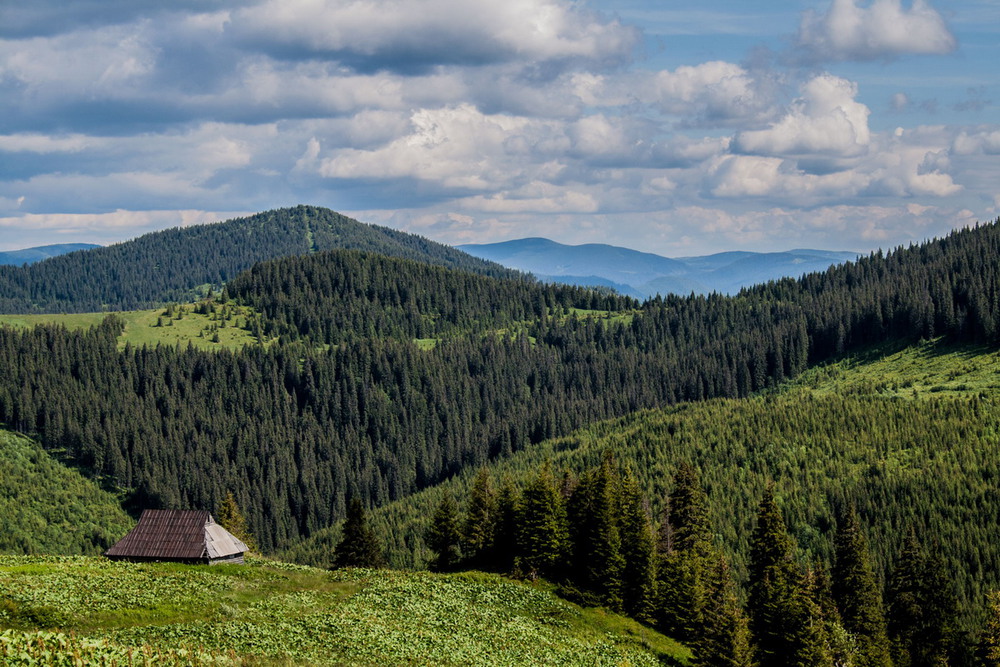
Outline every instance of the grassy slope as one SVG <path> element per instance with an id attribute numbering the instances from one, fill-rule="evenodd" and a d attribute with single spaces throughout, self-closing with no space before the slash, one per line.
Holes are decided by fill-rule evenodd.
<path id="1" fill-rule="evenodd" d="M 212 314 L 195 314 L 193 303 L 177 307 L 184 310 L 183 319 L 172 319 L 164 316 L 166 311 L 162 308 L 148 310 L 107 313 L 0 315 L 0 325 L 6 324 L 14 327 L 27 328 L 42 324 L 57 324 L 74 330 L 98 325 L 107 316 L 113 314 L 125 320 L 125 329 L 119 340 L 119 346 L 124 347 L 127 343 L 135 346 L 163 344 L 173 346 L 179 344 L 185 347 L 190 343 L 199 348 L 211 350 L 225 348 L 235 349 L 258 341 L 245 326 L 248 317 L 254 316 L 251 308 L 230 306 L 231 316 L 226 320 L 212 319 Z M 214 343 L 213 337 L 215 330 L 210 327 L 225 324 L 217 329 L 219 341 Z M 167 326 L 156 326 L 161 323 Z"/>
<path id="2" fill-rule="evenodd" d="M 698 467 L 713 503 L 711 509 L 719 540 L 733 556 L 737 572 L 745 572 L 745 559 L 758 501 L 767 482 L 773 480 L 792 529 L 806 557 L 830 558 L 834 503 L 847 497 L 858 503 L 863 516 L 873 516 L 870 533 L 879 563 L 884 569 L 904 532 L 912 526 L 945 545 L 952 571 L 966 571 L 960 582 L 964 605 L 977 606 L 984 588 L 999 585 L 1000 553 L 993 536 L 1000 533 L 1000 517 L 986 510 L 998 504 L 986 480 L 1000 478 L 1000 353 L 977 348 L 950 348 L 927 344 L 906 349 L 875 349 L 868 354 L 811 370 L 779 391 L 746 399 L 720 399 L 648 411 L 593 425 L 570 436 L 542 443 L 493 465 L 494 479 L 508 474 L 520 482 L 532 476 L 544 462 L 576 472 L 597 464 L 604 450 L 611 449 L 636 472 L 656 513 L 662 509 L 677 460 L 688 460 Z M 462 476 L 373 512 L 372 521 L 386 542 L 396 566 L 420 567 L 428 554 L 421 539 L 428 519 L 444 491 L 463 499 L 475 469 Z M 334 527 L 283 553 L 285 559 L 322 563 L 339 537 Z"/>
<path id="3" fill-rule="evenodd" d="M 132 520 L 123 512 L 115 496 L 101 489 L 92 481 L 55 460 L 32 441 L 8 431 L 0 430 L 0 515 L 3 525 L 0 535 L 0 552 L 70 554 L 96 554 L 119 539 L 133 524 Z"/>
<path id="4" fill-rule="evenodd" d="M 155 653 L 188 646 L 207 653 L 261 665 L 405 664 L 436 665 L 544 665 L 548 664 L 631 665 L 685 664 L 691 655 L 684 647 L 627 619 L 595 610 L 581 610 L 542 588 L 475 573 L 450 575 L 356 570 L 330 572 L 257 560 L 252 566 L 196 566 L 114 563 L 97 558 L 46 558 L 0 557 L 0 626 L 14 629 L 6 635 L 23 641 L 26 632 L 55 627 L 90 641 L 110 641 L 109 652 L 120 646 L 146 646 L 145 651 Z"/>

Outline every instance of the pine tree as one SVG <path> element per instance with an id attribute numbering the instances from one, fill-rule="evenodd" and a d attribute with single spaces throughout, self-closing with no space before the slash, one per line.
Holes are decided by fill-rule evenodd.
<path id="1" fill-rule="evenodd" d="M 333 567 L 338 569 L 347 567 L 366 568 L 377 568 L 386 567 L 384 551 L 375 534 L 369 526 L 364 508 L 359 498 L 353 497 L 350 501 L 342 531 L 342 536 L 334 551 Z"/>
<path id="2" fill-rule="evenodd" d="M 497 519 L 497 499 L 493 489 L 488 470 L 484 467 L 478 471 L 471 488 L 466 518 L 463 526 L 462 551 L 470 567 L 484 569 L 490 561 L 491 551 L 494 545 Z"/>
<path id="3" fill-rule="evenodd" d="M 718 554 L 711 569 L 707 574 L 706 599 L 700 631 L 693 644 L 695 654 L 693 664 L 699 667 L 751 667 L 754 663 L 748 620 L 739 603 L 729 566 L 725 558 Z"/>
<path id="4" fill-rule="evenodd" d="M 652 622 L 654 615 L 656 576 L 656 545 L 655 532 L 646 501 L 643 497 L 637 481 L 628 469 L 622 478 L 620 494 L 621 498 L 620 523 L 621 551 L 624 561 L 622 593 L 625 611 L 632 617 L 645 623 Z"/>
<path id="5" fill-rule="evenodd" d="M 437 507 L 434 514 L 425 538 L 428 546 L 436 554 L 430 565 L 432 569 L 439 572 L 445 572 L 453 570 L 459 563 L 461 559 L 460 545 L 461 535 L 457 505 L 450 493 L 446 493 Z"/>
<path id="6" fill-rule="evenodd" d="M 667 501 L 667 509 L 662 528 L 663 536 L 660 542 L 657 563 L 657 599 L 655 615 L 661 630 L 680 639 L 692 641 L 700 635 L 703 629 L 706 598 L 707 569 L 710 565 L 709 556 L 712 552 L 710 531 L 707 515 L 707 498 L 694 469 L 686 463 L 680 463 L 674 479 L 674 488 Z"/>
<path id="7" fill-rule="evenodd" d="M 503 573 L 513 573 L 515 566 L 515 561 L 519 552 L 519 521 L 521 514 L 521 498 L 509 475 L 505 475 L 497 492 L 496 505 L 496 519 L 492 545 L 488 552 L 486 568 Z"/>
<path id="8" fill-rule="evenodd" d="M 246 520 L 239 507 L 231 491 L 228 491 L 217 509 L 215 518 L 216 522 L 245 544 L 249 551 L 256 551 L 256 544 L 254 538 L 249 529 Z"/>
<path id="9" fill-rule="evenodd" d="M 790 597 L 784 602 L 782 649 L 772 664 L 788 666 L 833 667 L 833 661 L 827 629 L 822 610 L 812 594 L 814 587 L 813 572 L 806 572 L 799 577 L 791 588 Z M 761 663 L 765 665 L 769 663 L 762 659 Z"/>
<path id="10" fill-rule="evenodd" d="M 577 585 L 596 596 L 596 602 L 616 611 L 622 611 L 623 572 L 625 565 L 619 528 L 619 499 L 618 495 L 619 477 L 615 468 L 613 456 L 607 451 L 600 466 L 582 475 L 569 500 L 570 537 L 572 542 L 573 570 Z"/>
<path id="11" fill-rule="evenodd" d="M 948 660 L 950 647 L 953 639 L 957 605 L 952 585 L 939 554 L 928 555 L 917 539 L 915 532 L 911 531 L 893 565 L 887 588 L 888 609 L 887 622 L 891 644 L 893 661 L 896 667 L 922 667 L 942 664 Z"/>
<path id="12" fill-rule="evenodd" d="M 750 625 L 756 644 L 757 657 L 761 665 L 779 667 L 799 665 L 832 665 L 822 612 L 812 595 L 811 574 L 800 575 L 794 561 L 793 543 L 774 497 L 773 485 L 767 487 L 759 508 L 757 523 L 752 540 L 750 559 L 749 601 Z"/>
<path id="13" fill-rule="evenodd" d="M 881 592 L 875 578 L 867 543 L 854 508 L 850 507 L 840 518 L 835 541 L 835 564 L 833 574 L 833 594 L 844 628 L 855 637 L 857 644 L 858 667 L 891 667 L 889 645 L 883 608 Z"/>
<path id="14" fill-rule="evenodd" d="M 566 559 L 569 540 L 568 527 L 565 504 L 552 474 L 550 465 L 546 462 L 536 478 L 529 482 L 522 494 L 518 526 L 519 568 L 528 577 L 543 576 L 553 578 L 560 576 Z"/>
<path id="15" fill-rule="evenodd" d="M 707 498 L 696 471 L 690 464 L 683 462 L 678 465 L 674 480 L 675 487 L 669 498 L 669 521 L 672 527 L 673 548 L 679 551 L 696 553 L 704 556 L 711 541 L 711 530 L 709 524 L 707 510 L 708 505 Z"/>

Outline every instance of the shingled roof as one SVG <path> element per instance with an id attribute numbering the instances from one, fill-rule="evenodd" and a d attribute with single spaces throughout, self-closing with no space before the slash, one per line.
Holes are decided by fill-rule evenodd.
<path id="1" fill-rule="evenodd" d="M 112 559 L 135 560 L 161 560 L 210 563 L 221 560 L 242 561 L 242 554 L 249 549 L 244 543 L 216 523 L 208 511 L 198 510 L 145 510 L 136 526 L 117 543 L 105 552 L 105 556 Z"/>

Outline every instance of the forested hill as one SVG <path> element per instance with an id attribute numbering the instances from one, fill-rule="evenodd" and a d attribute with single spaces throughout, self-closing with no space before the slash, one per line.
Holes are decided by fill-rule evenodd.
<path id="1" fill-rule="evenodd" d="M 778 383 L 840 352 L 887 340 L 937 336 L 996 344 L 1000 327 L 1000 224 L 989 224 L 915 247 L 875 256 L 798 281 L 787 280 L 724 297 L 672 297 L 643 303 L 574 288 L 488 279 L 408 261 L 342 251 L 275 261 L 231 282 L 228 298 L 267 316 L 245 326 L 273 327 L 284 339 L 275 345 L 214 352 L 169 347 L 116 349 L 120 324 L 112 319 L 90 333 L 43 327 L 28 332 L 0 329 L 0 422 L 37 437 L 45 447 L 64 449 L 81 464 L 132 493 L 136 507 L 215 507 L 228 489 L 235 492 L 265 550 L 290 544 L 342 517 L 350 495 L 378 505 L 436 483 L 463 470 L 603 418 L 684 400 L 742 396 Z M 411 340 L 418 336 L 433 338 L 422 350 Z"/>
<path id="2" fill-rule="evenodd" d="M 216 288 L 255 264 L 268 259 L 337 248 L 359 249 L 497 277 L 516 278 L 521 274 L 424 238 L 379 226 L 367 225 L 324 208 L 301 206 L 270 211 L 225 222 L 164 230 L 108 247 L 56 257 L 28 266 L 0 266 L 0 313 L 115 311 L 147 308 L 171 301 L 187 301 L 193 298 L 197 287 L 208 285 Z"/>

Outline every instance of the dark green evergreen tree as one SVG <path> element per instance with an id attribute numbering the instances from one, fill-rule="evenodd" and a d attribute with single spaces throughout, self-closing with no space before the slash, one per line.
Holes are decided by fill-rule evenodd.
<path id="1" fill-rule="evenodd" d="M 487 569 L 490 565 L 491 550 L 494 544 L 497 527 L 497 500 L 488 469 L 483 466 L 477 473 L 470 490 L 468 507 L 464 524 L 461 547 L 468 566 L 477 569 Z"/>
<path id="2" fill-rule="evenodd" d="M 740 605 L 730 569 L 726 559 L 720 555 L 715 558 L 713 566 L 706 574 L 706 592 L 701 627 L 693 643 L 694 653 L 694 664 L 698 667 L 751 667 L 754 663 L 748 620 Z"/>
<path id="3" fill-rule="evenodd" d="M 860 667 L 891 667 L 891 661 L 881 591 L 875 577 L 867 542 L 854 508 L 850 507 L 840 516 L 835 541 L 835 559 L 832 590 L 843 627 L 854 637 L 857 644 L 856 664 Z"/>
<path id="4" fill-rule="evenodd" d="M 950 644 L 953 638 L 956 613 L 956 601 L 951 582 L 944 570 L 943 562 L 939 556 L 929 556 L 917 539 L 915 532 L 911 530 L 894 562 L 887 586 L 887 623 L 891 645 L 893 662 L 896 667 L 927 667 L 944 664 L 948 661 Z"/>
<path id="5" fill-rule="evenodd" d="M 621 553 L 624 560 L 622 593 L 625 611 L 632 617 L 645 623 L 652 623 L 654 618 L 656 575 L 656 535 L 646 500 L 642 495 L 638 482 L 629 468 L 621 479 L 620 500 L 620 521 Z"/>
<path id="6" fill-rule="evenodd" d="M 531 578 L 538 576 L 560 578 L 564 574 L 569 544 L 569 534 L 565 503 L 548 463 L 546 463 L 535 478 L 528 483 L 522 494 L 518 527 L 519 558 L 515 566 L 522 574 Z"/>
<path id="7" fill-rule="evenodd" d="M 596 597 L 595 602 L 617 611 L 622 609 L 623 572 L 625 565 L 619 528 L 619 478 L 612 453 L 606 452 L 600 466 L 583 474 L 576 485 L 569 500 L 570 537 L 572 544 L 572 567 L 575 583 L 585 591 L 592 592 Z"/>
<path id="8" fill-rule="evenodd" d="M 425 538 L 428 546 L 436 554 L 430 564 L 432 569 L 439 572 L 446 572 L 454 570 L 461 561 L 461 553 L 460 549 L 461 535 L 459 515 L 457 505 L 449 492 L 444 496 L 437 507 L 433 516 Z"/>
<path id="9" fill-rule="evenodd" d="M 774 497 L 773 485 L 769 485 L 761 502 L 752 541 L 749 567 L 750 573 L 748 603 L 751 631 L 756 643 L 756 655 L 761 665 L 780 667 L 799 665 L 826 665 L 832 663 L 821 609 L 812 596 L 810 583 L 806 576 L 799 573 L 794 560 L 794 546 Z"/>
<path id="10" fill-rule="evenodd" d="M 519 522 L 521 515 L 521 498 L 509 475 L 504 475 L 497 493 L 496 506 L 496 519 L 492 545 L 486 557 L 489 569 L 504 573 L 513 573 L 519 550 L 518 544 L 520 537 Z"/>
<path id="11" fill-rule="evenodd" d="M 1000 667 L 1000 591 L 992 591 L 987 598 L 986 619 L 980 643 L 979 658 L 983 667 Z"/>
<path id="12" fill-rule="evenodd" d="M 333 567 L 338 569 L 350 567 L 363 568 L 382 568 L 386 565 L 383 547 L 368 524 L 366 512 L 359 498 L 353 497 L 349 503 L 347 512 L 342 531 L 342 536 L 334 552 Z"/>
<path id="13" fill-rule="evenodd" d="M 706 508 L 707 499 L 696 472 L 689 464 L 680 463 L 674 479 L 674 488 L 668 499 L 663 523 L 657 563 L 657 589 L 656 616 L 659 627 L 665 632 L 680 639 L 692 641 L 702 634 L 704 623 L 704 612 L 707 601 L 707 571 L 710 566 L 710 556 L 713 552 Z"/>

